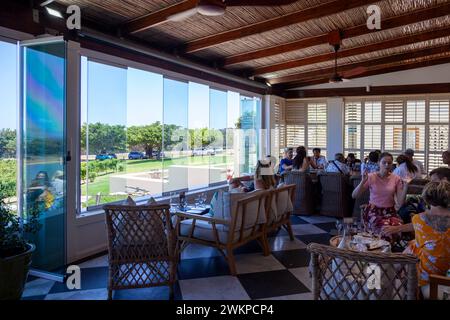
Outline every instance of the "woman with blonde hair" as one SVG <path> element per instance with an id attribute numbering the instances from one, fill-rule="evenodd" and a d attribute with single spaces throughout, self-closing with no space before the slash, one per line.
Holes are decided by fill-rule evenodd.
<path id="1" fill-rule="evenodd" d="M 439 182 L 431 182 L 426 185 L 423 191 L 422 196 L 430 209 L 422 213 L 413 216 L 412 221 L 415 233 L 415 239 L 410 242 L 408 247 L 404 253 L 414 253 L 420 260 L 418 264 L 418 280 L 424 296 L 427 297 L 429 288 L 429 275 L 433 274 L 445 276 L 450 267 L 450 183 L 444 180 Z"/>
<path id="2" fill-rule="evenodd" d="M 273 188 L 277 187 L 276 186 L 276 180 L 274 175 L 273 168 L 270 161 L 266 160 L 258 160 L 257 165 L 255 171 L 254 180 L 255 190 L 265 190 Z"/>

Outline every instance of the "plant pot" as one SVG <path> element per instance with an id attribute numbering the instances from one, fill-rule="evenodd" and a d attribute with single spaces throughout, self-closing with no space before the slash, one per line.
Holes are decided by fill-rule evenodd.
<path id="1" fill-rule="evenodd" d="M 31 261 L 31 257 L 35 249 L 34 244 L 28 244 L 29 249 L 27 251 L 17 255 L 5 258 L 0 258 L 0 300 L 19 300 L 22 295 L 27 278 Z"/>

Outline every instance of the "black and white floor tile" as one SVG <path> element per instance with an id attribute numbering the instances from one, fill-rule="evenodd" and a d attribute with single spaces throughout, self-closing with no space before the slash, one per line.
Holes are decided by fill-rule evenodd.
<path id="1" fill-rule="evenodd" d="M 284 229 L 272 234 L 269 240 L 272 253 L 268 256 L 263 256 L 261 248 L 256 241 L 235 250 L 237 271 L 237 276 L 231 276 L 226 262 L 223 256 L 215 249 L 197 245 L 189 245 L 182 254 L 182 259 L 178 268 L 178 281 L 175 287 L 175 300 L 248 300 L 252 299 L 305 300 L 312 299 L 311 290 L 311 281 L 308 270 L 309 254 L 306 249 L 307 245 L 312 242 L 328 244 L 331 237 L 335 232 L 335 225 L 336 219 L 322 216 L 292 216 L 294 238 L 292 242 Z M 69 290 L 65 284 L 33 277 L 29 277 L 23 296 L 24 300 L 107 300 L 107 283 L 108 265 L 107 256 L 105 255 L 80 263 L 82 288 L 78 290 Z M 113 298 L 119 300 L 167 300 L 169 296 L 169 290 L 166 286 L 146 289 L 119 290 L 114 292 Z"/>

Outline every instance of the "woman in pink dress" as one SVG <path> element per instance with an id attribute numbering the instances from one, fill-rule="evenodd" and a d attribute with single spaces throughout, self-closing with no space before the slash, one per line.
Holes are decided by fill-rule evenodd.
<path id="1" fill-rule="evenodd" d="M 405 200 L 407 188 L 407 182 L 402 182 L 400 177 L 392 173 L 393 156 L 389 153 L 385 152 L 380 155 L 380 161 L 379 159 L 380 171 L 369 174 L 365 171 L 361 182 L 352 193 L 352 197 L 355 199 L 362 195 L 368 188 L 370 192 L 369 204 L 364 210 L 362 218 L 367 229 L 377 235 L 381 235 L 381 229 L 385 226 L 397 226 L 402 224 L 402 219 L 397 213 L 396 207 L 398 208 L 402 206 Z M 399 235 L 396 234 L 388 236 L 384 236 L 385 240 L 393 241 L 398 239 Z"/>

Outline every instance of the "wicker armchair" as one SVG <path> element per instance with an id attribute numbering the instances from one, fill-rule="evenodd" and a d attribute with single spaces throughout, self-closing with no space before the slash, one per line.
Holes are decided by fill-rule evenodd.
<path id="1" fill-rule="evenodd" d="M 353 217 L 359 217 L 361 212 L 361 206 L 365 205 L 369 203 L 370 194 L 370 190 L 366 190 L 359 198 L 355 199 L 353 207 Z M 361 175 L 357 175 L 355 176 L 351 176 L 350 178 L 350 182 L 354 189 L 358 186 L 362 179 Z"/>
<path id="2" fill-rule="evenodd" d="M 185 213 L 176 213 L 179 220 L 177 224 L 177 233 L 181 246 L 181 251 L 190 243 L 194 243 L 213 247 L 218 249 L 227 261 L 232 275 L 236 275 L 236 271 L 235 260 L 233 250 L 255 239 L 259 241 L 265 256 L 270 254 L 269 247 L 264 237 L 265 227 L 271 202 L 271 191 L 254 191 L 249 193 L 224 193 L 223 201 L 228 210 L 223 210 L 223 217 Z"/>
<path id="3" fill-rule="evenodd" d="M 409 194 L 420 195 L 422 192 L 425 185 L 430 181 L 429 179 L 425 179 L 415 178 L 409 183 L 408 188 L 407 194 Z"/>
<path id="4" fill-rule="evenodd" d="M 418 286 L 417 272 L 416 265 L 419 259 L 412 255 L 388 253 L 361 252 L 313 243 L 308 245 L 308 250 L 311 254 L 312 291 L 314 300 L 417 300 Z"/>
<path id="5" fill-rule="evenodd" d="M 271 231 L 276 230 L 282 227 L 286 229 L 289 235 L 291 240 L 294 240 L 294 235 L 292 230 L 291 219 L 290 219 L 293 209 L 293 205 L 296 185 L 285 185 L 270 191 L 272 195 L 272 207 L 267 218 L 267 222 L 265 226 L 266 230 L 265 229 L 264 235 L 265 241 L 268 247 L 268 235 Z"/>
<path id="6" fill-rule="evenodd" d="M 283 172 L 283 179 L 286 184 L 292 184 L 296 185 L 295 195 L 293 204 L 294 208 L 293 213 L 299 215 L 310 215 L 315 213 L 314 189 L 315 187 L 312 181 L 311 177 L 308 173 L 292 170 Z"/>
<path id="7" fill-rule="evenodd" d="M 318 177 L 321 185 L 322 195 L 321 199 L 320 214 L 328 216 L 339 217 L 351 216 L 351 195 L 350 193 L 349 178 L 339 173 L 320 173 Z"/>
<path id="8" fill-rule="evenodd" d="M 173 285 L 176 280 L 176 274 L 178 259 L 178 244 L 176 240 L 176 233 L 171 220 L 169 205 L 136 206 L 112 205 L 105 205 L 104 209 L 106 214 L 106 221 L 108 233 L 109 276 L 108 285 L 108 299 L 112 299 L 112 290 L 135 288 L 143 288 L 168 285 L 170 289 L 170 299 L 173 299 Z"/>

